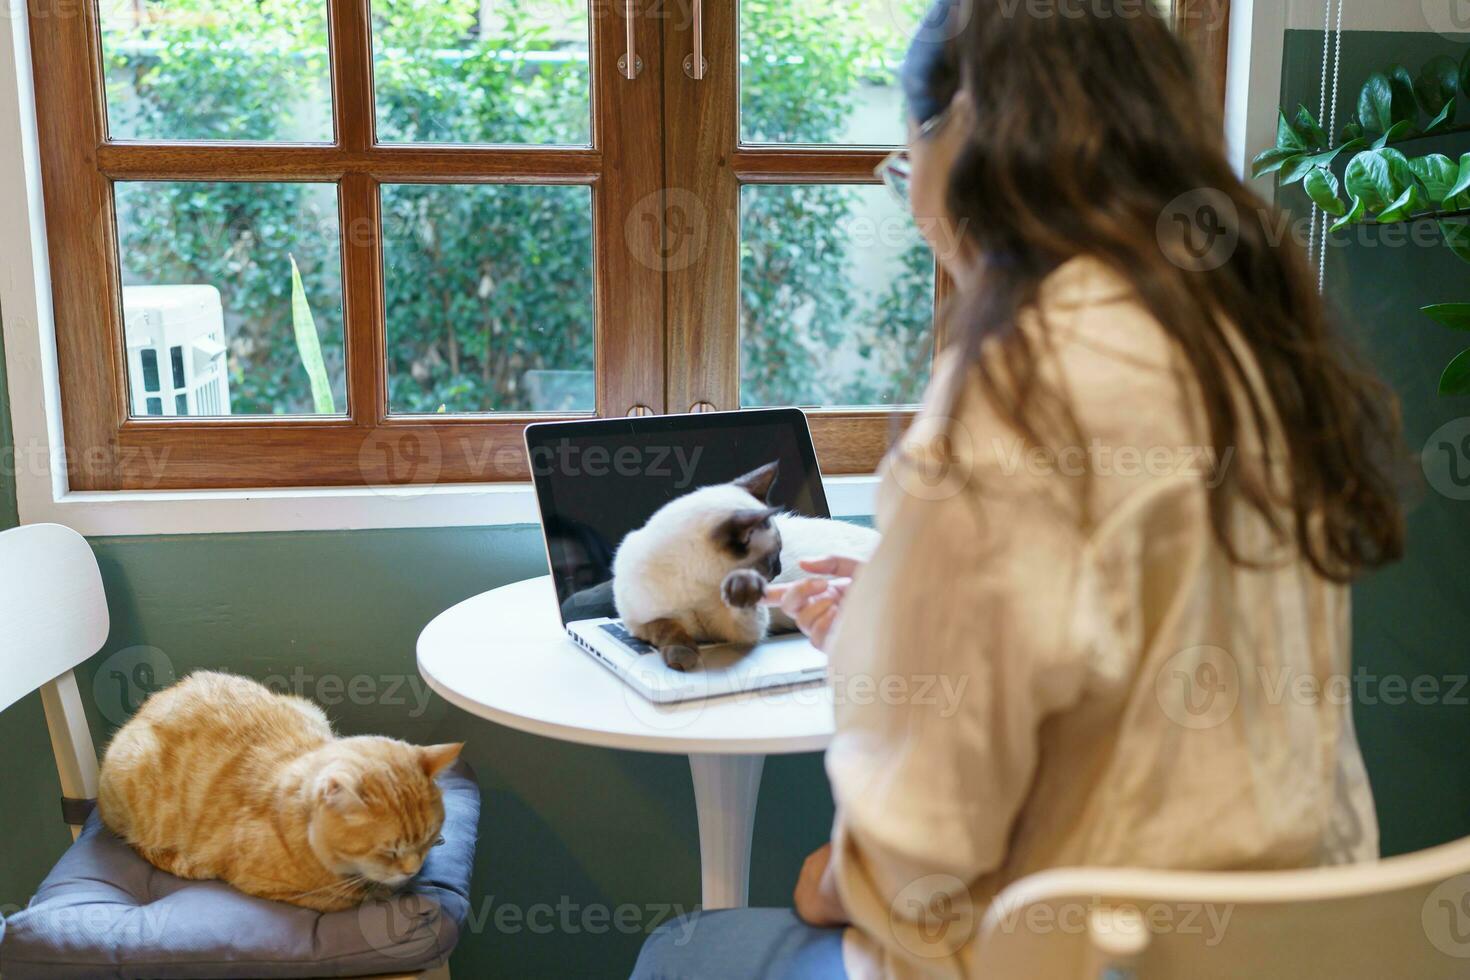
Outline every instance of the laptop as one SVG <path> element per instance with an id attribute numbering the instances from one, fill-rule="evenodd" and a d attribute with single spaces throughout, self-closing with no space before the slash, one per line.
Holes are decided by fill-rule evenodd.
<path id="1" fill-rule="evenodd" d="M 798 408 L 540 423 L 526 427 L 525 440 L 541 518 L 548 560 L 563 624 L 572 642 L 654 703 L 670 703 L 822 680 L 828 659 L 799 633 L 774 636 L 755 646 L 719 644 L 700 647 L 699 666 L 684 673 L 668 668 L 657 650 L 633 636 L 617 618 L 612 589 L 612 560 L 622 539 L 669 501 L 703 486 L 727 482 L 774 460 L 781 461 L 772 499 L 777 506 L 807 516 L 830 517 L 806 416 Z"/>

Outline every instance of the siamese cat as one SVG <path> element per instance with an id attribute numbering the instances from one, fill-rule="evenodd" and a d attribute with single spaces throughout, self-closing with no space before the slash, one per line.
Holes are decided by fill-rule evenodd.
<path id="1" fill-rule="evenodd" d="M 618 614 L 632 634 L 658 649 L 669 667 L 684 672 L 697 664 L 699 643 L 758 644 L 771 629 L 790 630 L 796 626 L 783 612 L 760 605 L 768 584 L 809 577 L 798 562 L 840 554 L 866 561 L 880 540 L 876 531 L 848 523 L 789 514 L 770 503 L 780 463 L 774 461 L 731 482 L 697 489 L 664 505 L 641 528 L 628 534 L 619 547 L 613 561 L 613 593 Z"/>

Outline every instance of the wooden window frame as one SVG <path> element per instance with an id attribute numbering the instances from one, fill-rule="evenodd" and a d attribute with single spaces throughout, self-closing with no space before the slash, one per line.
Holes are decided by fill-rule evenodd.
<path id="1" fill-rule="evenodd" d="M 1227 85 L 1231 0 L 1175 0 L 1175 25 L 1184 41 L 1194 54 L 1204 80 L 1220 106 L 1224 105 Z"/>
<path id="2" fill-rule="evenodd" d="M 624 79 L 616 64 L 627 43 L 623 3 L 589 2 L 592 132 L 591 147 L 401 145 L 376 143 L 370 0 L 327 0 L 334 130 L 332 144 L 124 141 L 107 136 L 107 109 L 96 7 L 71 0 L 30 0 L 28 7 L 69 488 L 74 491 L 270 488 L 521 481 L 528 478 L 521 431 L 545 415 L 394 416 L 388 412 L 380 187 L 386 183 L 542 184 L 588 186 L 592 197 L 597 416 L 739 408 L 739 188 L 760 183 L 878 183 L 872 172 L 888 149 L 744 145 L 738 140 L 738 0 L 704 4 L 703 43 L 710 69 L 701 82 L 685 76 L 692 24 L 656 13 L 663 0 L 635 0 L 634 39 L 647 67 L 637 79 Z M 112 182 L 121 180 L 312 181 L 338 185 L 348 405 L 345 417 L 238 417 L 179 420 L 130 416 Z M 808 411 L 824 472 L 870 473 L 913 415 L 909 410 L 840 408 Z M 1178 0 L 1179 28 L 1222 87 L 1230 0 Z M 695 194 L 709 223 L 702 248 L 677 268 L 648 258 L 666 255 L 675 188 Z M 936 311 L 950 287 L 943 273 L 936 275 Z"/>
<path id="3" fill-rule="evenodd" d="M 555 184 L 589 186 L 593 200 L 596 403 L 600 415 L 624 415 L 642 405 L 661 412 L 664 402 L 662 274 L 622 244 L 629 214 L 661 190 L 661 139 L 645 121 L 660 116 L 659 91 L 647 76 L 629 83 L 615 66 L 626 22 L 603 3 L 591 6 L 592 147 L 378 145 L 376 139 L 369 0 L 327 0 L 335 132 L 333 144 L 194 142 L 149 143 L 109 139 L 95 6 L 68 0 L 30 0 L 30 24 L 69 485 L 72 490 L 193 489 L 485 482 L 528 479 L 520 433 L 543 415 L 392 416 L 388 411 L 379 187 L 396 182 Z M 114 180 L 317 181 L 339 185 L 348 412 L 345 417 L 237 417 L 181 421 L 129 416 L 112 184 Z M 658 23 L 639 16 L 633 26 L 640 51 L 660 48 Z"/>

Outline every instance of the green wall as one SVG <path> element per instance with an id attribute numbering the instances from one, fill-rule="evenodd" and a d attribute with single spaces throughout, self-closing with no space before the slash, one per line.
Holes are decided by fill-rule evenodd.
<path id="1" fill-rule="evenodd" d="M 574 906 L 573 915 L 632 904 L 645 927 L 661 916 L 663 902 L 690 908 L 698 901 L 698 848 L 688 768 L 683 759 L 581 748 L 519 734 L 473 718 L 433 698 L 419 711 L 413 644 L 420 628 L 442 608 L 480 591 L 545 571 L 536 527 L 94 539 L 111 606 L 112 631 L 104 651 L 81 671 L 88 692 L 100 667 L 102 697 L 91 704 L 99 738 L 111 731 L 97 704 L 112 704 L 112 671 L 139 645 L 160 651 L 178 674 L 200 666 L 223 667 L 262 678 L 299 669 L 314 678 L 369 676 L 367 703 L 342 702 L 328 709 L 344 733 L 380 732 L 423 742 L 464 739 L 483 786 L 484 804 L 475 886 L 482 929 L 464 938 L 452 964 L 464 977 L 626 976 L 642 937 L 578 926 L 546 932 L 496 927 L 496 909 Z M 1410 559 L 1357 588 L 1356 662 L 1376 674 L 1447 677 L 1470 673 L 1470 591 L 1463 558 L 1470 553 L 1470 507 L 1421 490 L 1412 506 Z M 1417 448 L 1444 421 L 1470 413 L 1467 402 L 1439 400 L 1431 393 L 1439 369 L 1458 348 L 1456 339 L 1413 312 L 1423 302 L 1470 298 L 1470 275 L 1446 250 L 1356 248 L 1333 250 L 1331 280 L 1374 360 L 1404 397 L 1410 444 Z M 1358 708 L 1360 733 L 1378 797 L 1386 850 L 1394 854 L 1470 834 L 1470 710 L 1453 704 L 1394 706 L 1381 701 Z M 33 695 L 0 714 L 0 854 L 0 903 L 23 904 L 68 839 L 57 813 L 58 788 L 38 699 Z M 832 808 L 818 756 L 773 758 L 767 764 L 756 831 L 751 900 L 760 905 L 785 903 L 802 856 L 826 838 Z M 1345 53 L 1349 79 L 1370 63 L 1395 59 L 1417 66 L 1435 47 L 1424 36 L 1351 35 Z M 1320 37 L 1292 35 L 1288 47 L 1286 90 L 1308 92 L 1320 61 Z M 13 483 L 7 470 L 0 478 L 0 528 L 15 523 Z M 334 699 L 337 692 L 314 679 L 303 693 Z M 0 446 L 10 442 L 7 409 L 0 402 Z"/>

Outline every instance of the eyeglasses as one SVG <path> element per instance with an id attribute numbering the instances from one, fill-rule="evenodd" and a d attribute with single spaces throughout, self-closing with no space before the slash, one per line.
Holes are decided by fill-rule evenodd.
<path id="1" fill-rule="evenodd" d="M 890 153 L 875 169 L 874 173 L 901 203 L 910 204 L 910 187 L 912 165 L 910 152 L 906 147 Z M 927 139 L 937 133 L 946 123 L 951 116 L 948 108 L 921 124 L 917 133 L 917 140 Z"/>

